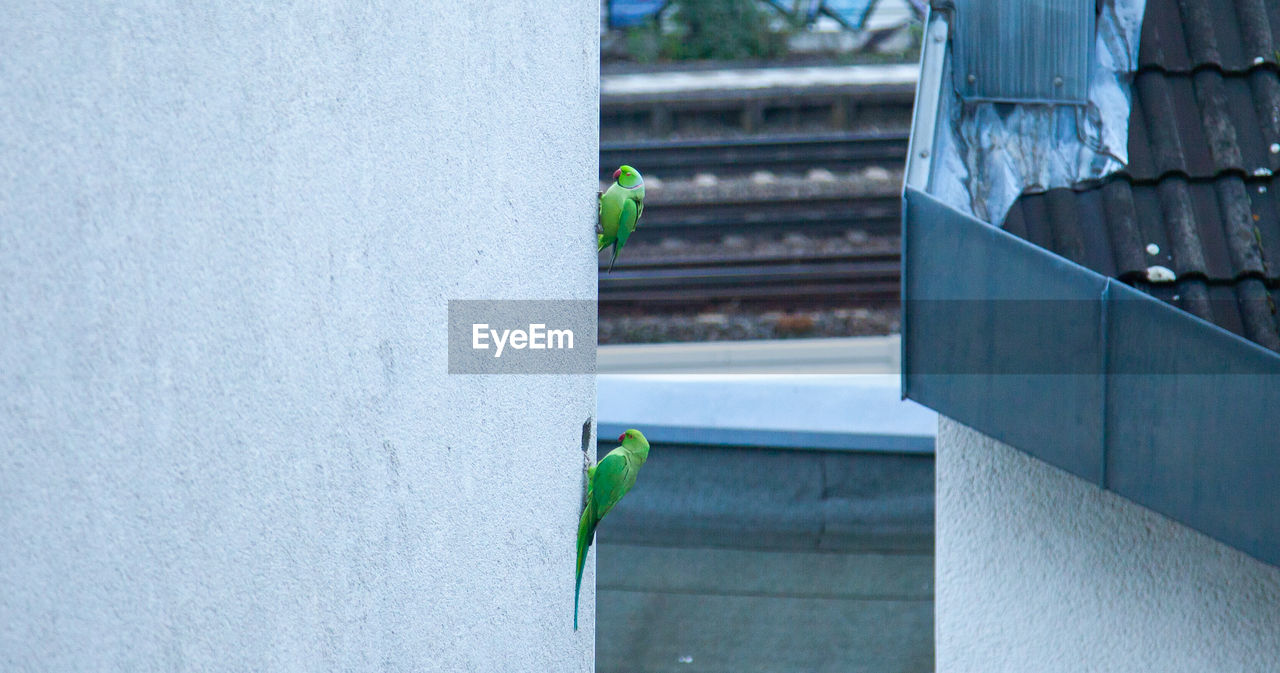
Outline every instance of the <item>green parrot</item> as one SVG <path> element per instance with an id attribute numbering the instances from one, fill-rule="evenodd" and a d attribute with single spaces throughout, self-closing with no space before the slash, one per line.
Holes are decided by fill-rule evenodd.
<path id="1" fill-rule="evenodd" d="M 598 235 L 598 252 L 611 244 L 613 248 L 609 271 L 611 272 L 619 254 L 636 228 L 644 207 L 645 188 L 643 179 L 638 171 L 627 165 L 622 165 L 613 175 L 615 182 L 599 198 L 599 221 L 603 233 Z"/>
<path id="2" fill-rule="evenodd" d="M 578 530 L 574 617 L 574 630 L 578 630 L 578 603 L 584 563 L 597 526 L 601 520 L 622 498 L 634 485 L 639 470 L 646 461 L 649 453 L 649 443 L 639 430 L 630 429 L 617 438 L 621 445 L 611 451 L 595 465 L 588 468 L 586 505 L 581 516 Z"/>

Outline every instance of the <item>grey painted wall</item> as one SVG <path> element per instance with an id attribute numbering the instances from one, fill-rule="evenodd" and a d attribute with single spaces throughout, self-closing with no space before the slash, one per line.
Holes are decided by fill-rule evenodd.
<path id="1" fill-rule="evenodd" d="M 587 671 L 593 660 L 591 576 L 586 579 L 585 630 L 571 629 L 573 548 L 580 493 L 581 423 L 595 412 L 591 376 L 450 377 L 446 373 L 446 301 L 451 298 L 595 298 L 594 210 L 596 198 L 598 5 L 592 0 L 555 3 L 328 3 L 321 8 L 126 3 L 6 7 L 0 24 L 0 379 L 0 670 L 268 670 Z"/>
<path id="2" fill-rule="evenodd" d="M 1280 570 L 1273 567 L 943 417 L 937 441 L 937 535 L 936 622 L 937 670 L 942 673 L 1009 671 L 1270 671 L 1280 659 Z"/>

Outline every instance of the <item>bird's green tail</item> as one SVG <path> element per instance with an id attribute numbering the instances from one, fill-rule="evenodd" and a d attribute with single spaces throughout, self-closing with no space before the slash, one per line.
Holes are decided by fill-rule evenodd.
<path id="1" fill-rule="evenodd" d="M 626 245 L 633 230 L 634 226 L 630 229 L 624 226 L 620 226 L 614 242 L 613 252 L 609 270 L 611 272 L 620 252 Z"/>
<path id="2" fill-rule="evenodd" d="M 578 610 L 580 589 L 583 571 L 588 549 L 593 539 L 596 523 L 590 515 L 593 508 L 592 503 L 589 497 L 587 506 L 584 510 L 580 520 L 577 539 L 577 556 L 574 613 L 574 630 L 578 630 Z"/>
<path id="3" fill-rule="evenodd" d="M 619 244 L 615 241 L 613 248 L 610 264 L 608 268 L 608 272 L 611 273 L 616 262 L 619 252 L 620 248 Z"/>

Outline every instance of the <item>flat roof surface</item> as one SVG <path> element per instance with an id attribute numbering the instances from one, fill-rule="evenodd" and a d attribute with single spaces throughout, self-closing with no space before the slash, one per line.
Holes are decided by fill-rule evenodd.
<path id="1" fill-rule="evenodd" d="M 937 413 L 911 401 L 901 399 L 898 375 L 625 375 L 598 375 L 597 380 L 597 424 L 603 428 L 651 426 L 729 431 L 728 437 L 772 436 L 776 442 L 781 434 L 799 433 L 797 448 L 818 435 L 829 437 L 909 439 L 922 441 L 873 443 L 860 448 L 910 451 L 931 450 L 937 426 Z M 859 448 L 858 443 L 816 441 L 812 448 Z"/>

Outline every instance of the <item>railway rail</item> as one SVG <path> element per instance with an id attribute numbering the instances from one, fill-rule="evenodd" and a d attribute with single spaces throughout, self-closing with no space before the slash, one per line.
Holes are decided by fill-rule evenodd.
<path id="1" fill-rule="evenodd" d="M 617 166 L 626 163 L 639 168 L 643 173 L 667 179 L 693 176 L 699 173 L 712 173 L 718 175 L 742 175 L 757 171 L 795 172 L 817 167 L 833 170 L 844 170 L 875 166 L 899 168 L 904 164 L 908 142 L 907 133 L 848 134 L 850 133 L 796 136 L 756 136 L 743 138 L 687 140 L 646 140 L 602 142 L 600 146 L 600 179 L 608 182 Z"/>
<path id="2" fill-rule="evenodd" d="M 650 261 L 623 256 L 611 274 L 605 273 L 607 256 L 603 257 L 598 287 L 602 313 L 677 311 L 732 304 L 762 308 L 790 308 L 894 305 L 899 299 L 900 257 L 897 248 L 879 245 L 865 251 L 827 254 L 815 253 L 769 257 L 746 254 Z M 901 200 L 895 185 L 871 183 L 852 187 L 858 193 L 840 193 L 827 186 L 805 187 L 806 195 L 774 188 L 721 190 L 719 199 L 686 187 L 649 200 L 637 236 L 652 240 L 718 241 L 729 235 L 751 237 L 801 233 L 807 236 L 839 236 L 854 229 L 876 237 L 898 234 L 901 218 Z M 792 173 L 818 168 L 839 171 L 875 166 L 899 171 L 905 160 L 908 139 L 906 133 L 826 133 L 814 135 L 761 136 L 708 140 L 643 140 L 602 142 L 600 156 L 601 180 L 609 180 L 615 167 L 625 162 L 664 180 L 687 178 L 704 172 L 720 176 L 740 176 L 761 171 Z"/>
<path id="3" fill-rule="evenodd" d="M 718 240 L 728 235 L 774 235 L 795 232 L 811 235 L 838 235 L 850 230 L 861 230 L 874 236 L 899 233 L 901 218 L 901 198 L 896 193 L 864 195 L 831 195 L 801 198 L 769 199 L 742 198 L 715 202 L 651 203 L 646 206 L 637 236 L 648 238 L 674 237 L 689 240 Z"/>
<path id="4" fill-rule="evenodd" d="M 729 302 L 793 307 L 831 305 L 879 305 L 896 303 L 899 297 L 900 259 L 898 250 L 882 248 L 863 252 L 775 257 L 734 256 L 665 262 L 618 262 L 611 274 L 605 273 L 605 266 L 600 266 L 599 297 L 602 311 L 640 307 L 652 309 L 655 305 L 693 307 Z"/>

